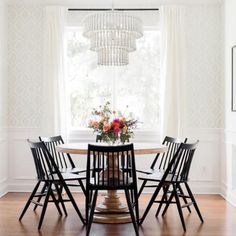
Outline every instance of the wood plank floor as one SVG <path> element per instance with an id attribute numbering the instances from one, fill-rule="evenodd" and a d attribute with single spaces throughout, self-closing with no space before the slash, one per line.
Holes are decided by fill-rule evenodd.
<path id="1" fill-rule="evenodd" d="M 157 218 L 154 216 L 156 207 L 153 207 L 140 229 L 140 236 L 154 236 L 158 235 L 165 236 L 181 236 L 179 235 L 193 236 L 197 235 L 202 236 L 232 236 L 236 235 L 236 209 L 228 203 L 219 195 L 198 195 L 196 198 L 205 221 L 204 225 L 201 223 L 194 209 L 190 215 L 185 209 L 184 214 L 186 224 L 187 232 L 183 231 L 176 207 L 172 205 L 164 218 L 160 216 Z M 66 217 L 59 217 L 54 205 L 49 204 L 41 231 L 39 232 L 37 228 L 39 218 L 41 209 L 37 209 L 35 213 L 30 207 L 21 222 L 18 221 L 18 218 L 29 194 L 30 193 L 9 193 L 0 199 L 0 236 L 18 236 L 27 235 L 32 236 L 37 235 L 41 236 L 62 235 L 70 236 L 85 235 L 85 230 L 74 210 L 68 202 L 67 206 L 69 215 Z M 118 236 L 135 235 L 132 224 L 101 224 L 93 223 L 90 236 Z M 150 195 L 145 193 L 141 198 L 140 204 L 141 214 L 146 205 Z M 83 212 L 83 204 L 84 200 L 82 194 L 74 194 L 77 202 Z M 124 198 L 122 194 L 120 198 Z"/>

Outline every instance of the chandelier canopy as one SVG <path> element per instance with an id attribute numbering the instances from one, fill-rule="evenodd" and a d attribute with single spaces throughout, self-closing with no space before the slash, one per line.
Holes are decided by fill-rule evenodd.
<path id="1" fill-rule="evenodd" d="M 98 56 L 98 65 L 115 66 L 127 65 L 129 62 L 129 57 L 128 53 L 136 50 L 136 39 L 137 39 L 143 36 L 142 29 L 142 23 L 140 19 L 136 17 L 128 15 L 122 12 L 113 10 L 111 11 L 103 12 L 99 13 L 91 14 L 85 17 L 84 22 L 84 31 L 83 35 L 91 40 L 91 44 L 90 49 L 97 52 Z"/>

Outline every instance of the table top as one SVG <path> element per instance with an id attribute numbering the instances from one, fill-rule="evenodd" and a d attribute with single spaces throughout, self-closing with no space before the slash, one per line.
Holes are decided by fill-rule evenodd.
<path id="1" fill-rule="evenodd" d="M 168 149 L 168 147 L 164 145 L 160 144 L 150 143 L 134 143 L 134 153 L 138 155 L 145 154 L 152 154 L 163 153 L 167 151 Z M 56 148 L 58 152 L 68 153 L 73 154 L 87 154 L 88 147 L 88 143 L 87 142 L 85 143 L 69 143 L 58 145 Z M 108 144 L 104 143 L 89 143 L 91 144 L 105 146 L 109 145 Z"/>

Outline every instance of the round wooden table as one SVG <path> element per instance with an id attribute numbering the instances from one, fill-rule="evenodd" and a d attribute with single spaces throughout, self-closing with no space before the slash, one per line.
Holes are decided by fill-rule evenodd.
<path id="1" fill-rule="evenodd" d="M 118 195 L 116 190 L 108 190 L 103 202 L 96 207 L 96 211 L 103 212 L 123 212 L 127 211 L 127 206 L 121 202 Z M 167 151 L 167 147 L 163 145 L 159 144 L 151 143 L 134 143 L 134 151 L 135 155 L 155 154 L 159 153 L 163 153 Z M 125 223 L 132 222 L 131 217 L 130 219 L 130 214 L 101 214 L 101 213 L 94 216 L 94 222 L 101 223 Z M 73 154 L 78 154 L 87 155 L 88 143 L 69 143 L 65 144 L 59 145 L 56 148 L 58 152 Z M 103 143 L 91 143 L 91 144 L 104 146 L 109 144 Z"/>

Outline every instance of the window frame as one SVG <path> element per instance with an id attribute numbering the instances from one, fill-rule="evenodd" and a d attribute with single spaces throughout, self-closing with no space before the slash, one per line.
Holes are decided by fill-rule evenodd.
<path id="1" fill-rule="evenodd" d="M 68 128 L 67 133 L 67 138 L 69 142 L 95 142 L 95 134 L 94 134 L 92 129 L 88 128 L 82 128 L 84 127 L 76 128 L 72 127 L 68 119 L 69 115 L 67 115 L 67 122 L 68 120 L 67 128 Z M 135 135 L 133 139 L 130 140 L 133 142 L 160 142 L 161 137 L 160 136 L 160 126 L 159 124 L 159 128 L 154 129 L 156 130 L 138 128 L 138 129 L 135 130 Z M 68 31 L 77 31 L 83 27 L 80 26 L 66 26 L 65 29 L 66 35 Z M 160 32 L 160 28 L 153 26 L 144 26 L 143 28 L 144 32 L 146 30 L 152 31 L 150 30 L 156 30 Z M 69 109 L 70 105 L 69 99 L 67 99 L 67 108 Z M 65 65 L 67 65 L 67 57 L 65 52 Z M 66 84 L 66 94 L 68 94 L 68 88 Z M 67 71 L 65 67 L 66 73 L 66 77 L 67 75 Z M 161 124 L 161 114 L 160 116 L 160 122 Z M 114 100 L 114 95 L 112 95 L 112 96 Z M 67 111 L 70 112 L 69 110 Z"/>

